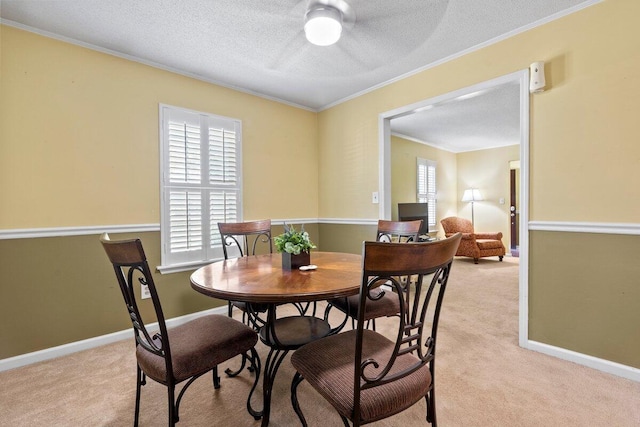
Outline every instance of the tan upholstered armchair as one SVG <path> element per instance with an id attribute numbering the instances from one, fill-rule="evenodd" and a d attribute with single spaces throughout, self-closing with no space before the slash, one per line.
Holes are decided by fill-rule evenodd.
<path id="1" fill-rule="evenodd" d="M 483 257 L 498 256 L 500 261 L 502 261 L 506 251 L 501 239 L 503 236 L 502 232 L 479 233 L 475 233 L 472 223 L 468 220 L 457 217 L 450 217 L 440 220 L 444 229 L 446 237 L 450 237 L 457 232 L 463 233 L 461 241 L 457 251 L 456 256 L 464 256 L 474 258 L 474 263 L 478 263 L 479 258 Z"/>

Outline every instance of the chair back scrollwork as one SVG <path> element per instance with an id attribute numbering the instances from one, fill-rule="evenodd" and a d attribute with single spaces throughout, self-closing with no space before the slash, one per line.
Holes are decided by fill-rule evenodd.
<path id="1" fill-rule="evenodd" d="M 168 373 L 172 370 L 170 346 L 168 341 L 163 339 L 167 334 L 165 319 L 156 288 L 140 239 L 111 241 L 106 233 L 101 238 L 102 245 L 112 265 L 132 323 L 136 345 L 140 345 L 148 351 L 165 359 L 165 363 Z M 141 285 L 147 286 L 154 307 L 155 319 L 147 319 L 151 322 L 145 322 L 141 313 L 136 296 L 141 292 Z M 153 333 L 149 331 L 147 324 L 157 322 L 159 331 Z"/>
<path id="2" fill-rule="evenodd" d="M 238 250 L 240 257 L 251 255 L 256 255 L 259 253 L 273 253 L 272 243 L 271 219 L 265 220 L 235 223 L 218 223 L 218 227 L 221 237 L 223 245 L 223 251 L 225 259 L 229 259 L 232 253 L 232 249 Z"/>
<path id="3" fill-rule="evenodd" d="M 423 220 L 401 221 L 397 221 L 379 220 L 378 222 L 377 235 L 376 240 L 380 242 L 394 242 L 398 243 L 417 242 L 419 231 Z"/>
<path id="4" fill-rule="evenodd" d="M 433 242 L 404 244 L 400 243 L 363 242 L 363 276 L 360 294 L 360 305 L 356 343 L 356 353 L 354 385 L 356 400 L 360 394 L 360 391 L 386 384 L 407 376 L 428 364 L 432 375 L 439 317 L 453 259 L 461 238 L 459 233 L 449 238 Z M 367 333 L 363 316 L 368 302 L 380 296 L 376 290 L 382 285 L 399 299 L 400 306 L 400 315 L 398 319 L 393 352 L 380 360 L 370 358 L 362 360 L 363 341 Z M 399 370 L 393 368 L 397 358 L 407 354 L 413 354 L 415 362 Z"/>

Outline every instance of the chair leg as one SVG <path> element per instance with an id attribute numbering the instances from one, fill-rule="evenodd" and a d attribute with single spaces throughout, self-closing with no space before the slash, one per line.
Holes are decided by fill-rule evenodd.
<path id="1" fill-rule="evenodd" d="M 477 258 L 473 258 L 474 260 L 474 264 L 478 264 L 478 260 L 480 259 Z"/>
<path id="2" fill-rule="evenodd" d="M 503 260 L 503 256 L 499 256 L 499 261 L 502 262 Z"/>
<path id="3" fill-rule="evenodd" d="M 175 403 L 175 386 L 171 385 L 167 386 L 168 394 L 168 405 L 169 409 L 168 420 L 169 427 L 174 427 L 179 420 L 177 411 L 177 407 Z"/>
<path id="4" fill-rule="evenodd" d="M 179 409 L 181 401 L 185 393 L 192 383 L 196 381 L 200 377 L 205 374 L 203 373 L 192 377 L 183 385 L 176 399 L 175 398 L 175 384 L 167 386 L 170 397 L 170 401 L 175 399 L 175 404 L 170 406 L 173 410 L 173 415 L 174 423 L 177 423 L 179 420 Z M 217 366 L 212 370 L 214 377 L 214 388 L 215 386 L 215 379 L 218 375 L 217 374 Z"/>
<path id="5" fill-rule="evenodd" d="M 138 364 L 137 369 L 136 394 L 135 408 L 134 421 L 134 427 L 137 427 L 139 423 L 140 397 L 141 397 L 141 388 L 146 382 L 145 374 L 142 371 Z"/>
<path id="6" fill-rule="evenodd" d="M 225 374 L 230 377 L 234 377 L 240 374 L 241 372 L 244 368 L 246 364 L 247 356 L 244 354 L 242 354 L 241 366 L 236 370 L 234 371 L 229 368 L 225 369 Z"/>
<path id="7" fill-rule="evenodd" d="M 305 418 L 300 408 L 297 396 L 297 388 L 300 383 L 304 380 L 303 376 L 297 371 L 292 381 L 291 388 L 291 400 L 293 408 L 297 415 L 300 420 L 303 427 L 307 427 L 307 423 Z"/>
<path id="8" fill-rule="evenodd" d="M 214 389 L 219 389 L 220 387 L 220 377 L 218 374 L 218 366 L 215 366 L 212 371 L 213 381 Z"/>
<path id="9" fill-rule="evenodd" d="M 426 420 L 433 426 L 431 427 L 437 427 L 435 400 L 434 388 L 432 388 L 425 397 L 427 410 Z"/>

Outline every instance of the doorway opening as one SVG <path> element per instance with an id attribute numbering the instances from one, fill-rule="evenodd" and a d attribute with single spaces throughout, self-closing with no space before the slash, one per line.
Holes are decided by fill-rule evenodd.
<path id="1" fill-rule="evenodd" d="M 519 104 L 512 107 L 519 111 L 520 158 L 519 191 L 520 197 L 516 208 L 518 212 L 517 239 L 517 251 L 519 258 L 519 345 L 525 348 L 528 341 L 528 208 L 529 183 L 529 69 L 520 71 L 412 104 L 379 114 L 379 219 L 391 219 L 391 120 L 432 109 L 440 105 L 452 102 L 463 101 L 493 88 L 508 84 L 517 84 L 519 88 Z"/>
<path id="2" fill-rule="evenodd" d="M 519 257 L 519 231 L 520 213 L 519 209 L 520 191 L 520 160 L 509 161 L 510 179 L 510 252 L 513 257 Z"/>

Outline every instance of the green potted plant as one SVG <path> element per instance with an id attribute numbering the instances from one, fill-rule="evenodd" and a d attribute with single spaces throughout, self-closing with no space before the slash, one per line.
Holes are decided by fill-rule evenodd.
<path id="1" fill-rule="evenodd" d="M 310 239 L 309 235 L 304 229 L 303 224 L 300 231 L 296 231 L 294 227 L 284 223 L 284 233 L 278 236 L 274 237 L 274 244 L 278 252 L 282 253 L 282 265 L 283 269 L 289 270 L 310 264 L 310 250 L 316 247 Z"/>

